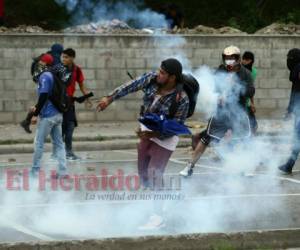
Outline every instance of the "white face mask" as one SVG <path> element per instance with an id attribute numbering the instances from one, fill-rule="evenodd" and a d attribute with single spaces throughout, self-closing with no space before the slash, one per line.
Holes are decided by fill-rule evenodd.
<path id="1" fill-rule="evenodd" d="M 236 61 L 233 59 L 227 59 L 226 61 L 225 59 L 225 64 L 229 66 L 233 66 L 234 65 Z"/>

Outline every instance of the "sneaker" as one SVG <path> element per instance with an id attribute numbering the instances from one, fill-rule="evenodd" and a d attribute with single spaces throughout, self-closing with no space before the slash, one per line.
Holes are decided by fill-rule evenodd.
<path id="1" fill-rule="evenodd" d="M 30 122 L 26 121 L 28 120 L 23 120 L 20 124 L 21 127 L 28 133 L 32 133 L 32 131 L 30 129 Z"/>
<path id="2" fill-rule="evenodd" d="M 242 174 L 241 172 L 242 176 L 247 177 L 251 178 L 249 177 L 254 177 L 255 175 L 255 173 L 251 172 L 242 172 Z"/>
<path id="3" fill-rule="evenodd" d="M 50 158 L 49 159 L 50 162 L 57 161 L 58 161 L 58 159 L 56 155 L 51 154 Z"/>
<path id="4" fill-rule="evenodd" d="M 149 219 L 148 222 L 144 225 L 139 227 L 139 230 L 152 230 L 159 229 L 163 227 L 165 227 L 164 219 L 160 216 L 155 214 L 156 215 L 152 215 Z"/>
<path id="5" fill-rule="evenodd" d="M 150 186 L 148 181 L 141 181 L 140 187 L 140 191 L 145 191 L 150 190 Z"/>
<path id="6" fill-rule="evenodd" d="M 281 172 L 283 174 L 292 174 L 292 169 L 295 163 L 295 161 L 291 159 L 290 158 L 287 162 L 287 163 L 284 164 L 278 167 L 278 168 Z"/>
<path id="7" fill-rule="evenodd" d="M 72 161 L 81 160 L 81 157 L 78 156 L 73 153 L 69 153 L 71 154 L 67 154 L 66 157 L 67 160 Z"/>
<path id="8" fill-rule="evenodd" d="M 194 165 L 190 163 L 188 163 L 188 165 L 179 173 L 181 176 L 188 177 L 192 176 L 193 172 L 193 169 Z"/>

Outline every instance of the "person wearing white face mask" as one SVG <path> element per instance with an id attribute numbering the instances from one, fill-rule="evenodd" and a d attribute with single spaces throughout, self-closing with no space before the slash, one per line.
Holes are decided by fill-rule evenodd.
<path id="1" fill-rule="evenodd" d="M 223 52 L 222 55 L 223 64 L 218 68 L 225 69 L 229 72 L 235 71 L 236 72 L 240 70 L 241 63 L 240 54 L 240 49 L 234 46 L 228 46 L 230 47 L 226 47 Z"/>
<path id="2" fill-rule="evenodd" d="M 192 158 L 187 165 L 179 174 L 185 177 L 191 176 L 195 165 L 205 151 L 207 147 L 212 141 L 217 142 L 223 139 L 227 140 L 232 139 L 243 139 L 248 137 L 251 135 L 249 119 L 246 110 L 247 99 L 254 96 L 255 90 L 251 72 L 241 64 L 241 57 L 239 48 L 235 46 L 230 46 L 225 48 L 222 54 L 222 63 L 216 71 L 217 79 L 216 85 L 218 86 L 217 92 L 219 96 L 217 109 L 213 117 L 209 120 L 207 129 L 197 134 L 193 135 L 192 140 L 193 153 Z M 223 72 L 223 75 L 218 73 Z M 220 84 L 220 79 L 223 84 Z"/>

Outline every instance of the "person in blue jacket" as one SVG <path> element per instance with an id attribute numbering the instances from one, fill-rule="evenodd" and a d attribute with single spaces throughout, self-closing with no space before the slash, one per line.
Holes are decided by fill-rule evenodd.
<path id="1" fill-rule="evenodd" d="M 50 66 L 53 65 L 54 59 L 50 54 L 45 54 L 40 58 L 39 65 L 40 72 L 38 76 L 38 82 L 37 86 L 38 100 L 37 104 L 31 108 L 33 115 L 31 121 L 33 124 L 37 122 L 38 116 L 39 118 L 34 143 L 34 147 L 33 162 L 31 172 L 31 176 L 38 177 L 41 166 L 41 161 L 44 150 L 44 144 L 47 137 L 49 134 L 51 136 L 52 142 L 55 147 L 58 160 L 58 170 L 57 175 L 54 176 L 57 178 L 63 178 L 67 176 L 66 159 L 65 146 L 62 137 L 62 123 L 63 117 L 61 112 L 55 106 L 50 100 L 51 94 L 52 96 L 53 87 L 55 83 L 53 73 L 49 71 Z"/>

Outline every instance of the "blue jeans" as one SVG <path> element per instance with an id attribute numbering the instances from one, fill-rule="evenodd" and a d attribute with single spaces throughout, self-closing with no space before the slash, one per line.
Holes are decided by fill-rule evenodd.
<path id="1" fill-rule="evenodd" d="M 58 174 L 63 175 L 67 173 L 66 164 L 66 158 L 65 147 L 64 143 L 62 139 L 62 114 L 58 114 L 52 117 L 44 118 L 40 118 L 37 128 L 34 144 L 34 150 L 32 170 L 35 172 L 40 170 L 41 161 L 44 149 L 44 144 L 47 137 L 50 134 L 52 141 L 52 143 L 55 148 L 56 154 L 58 161 Z"/>
<path id="2" fill-rule="evenodd" d="M 295 117 L 294 126 L 294 134 L 292 150 L 291 156 L 290 158 L 295 161 L 296 161 L 300 152 L 300 117 L 299 115 Z"/>

